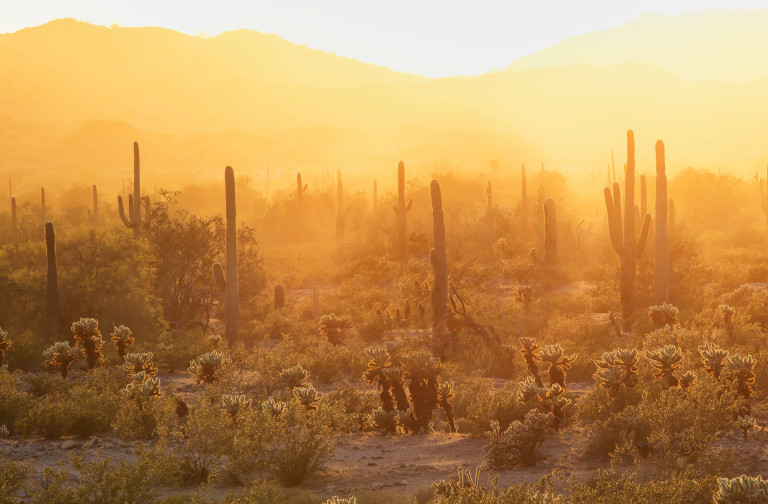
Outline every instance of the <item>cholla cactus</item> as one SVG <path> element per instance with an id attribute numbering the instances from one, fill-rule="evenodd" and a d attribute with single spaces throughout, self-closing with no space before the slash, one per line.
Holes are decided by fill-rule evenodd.
<path id="1" fill-rule="evenodd" d="M 357 500 L 354 496 L 350 497 L 347 499 L 340 498 L 336 496 L 331 497 L 333 498 L 327 500 L 322 503 L 325 504 L 357 504 Z"/>
<path id="2" fill-rule="evenodd" d="M 240 411 L 250 408 L 252 402 L 250 399 L 246 399 L 245 395 L 222 395 L 222 404 L 221 409 L 223 413 L 234 420 Z"/>
<path id="3" fill-rule="evenodd" d="M 11 346 L 11 342 L 7 337 L 8 333 L 0 327 L 0 366 L 2 368 L 5 354 Z"/>
<path id="4" fill-rule="evenodd" d="M 649 309 L 648 316 L 651 322 L 657 327 L 663 327 L 667 325 L 673 326 L 678 323 L 679 312 L 678 308 L 668 303 L 663 303 L 662 305 L 652 306 Z"/>
<path id="5" fill-rule="evenodd" d="M 727 359 L 729 354 L 728 350 L 722 349 L 716 344 L 712 342 L 707 342 L 703 345 L 698 347 L 699 352 L 701 356 L 701 361 L 705 367 L 705 372 L 711 376 L 715 381 L 719 380 L 721 373 L 725 366 L 725 359 Z"/>
<path id="6" fill-rule="evenodd" d="M 8 438 L 10 434 L 8 429 L 6 425 L 2 424 L 4 425 L 0 425 L 0 439 L 4 439 Z"/>
<path id="7" fill-rule="evenodd" d="M 680 387 L 686 390 L 694 383 L 696 377 L 694 373 L 690 370 L 683 373 L 679 377 L 679 383 Z"/>
<path id="8" fill-rule="evenodd" d="M 74 336 L 76 346 L 80 348 L 86 360 L 89 369 L 93 369 L 98 364 L 103 362 L 103 355 L 101 349 L 104 343 L 100 332 L 98 328 L 98 320 L 91 318 L 82 318 L 72 324 L 71 329 Z"/>
<path id="9" fill-rule="evenodd" d="M 602 367 L 598 369 L 594 376 L 595 380 L 599 386 L 607 390 L 609 397 L 615 397 L 623 384 L 624 386 L 624 372 L 617 366 L 613 365 L 609 367 Z"/>
<path id="10" fill-rule="evenodd" d="M 121 325 L 114 328 L 110 336 L 110 340 L 114 343 L 115 347 L 120 358 L 125 358 L 127 347 L 134 344 L 135 339 L 132 334 L 132 331 L 127 326 Z"/>
<path id="11" fill-rule="evenodd" d="M 210 384 L 219 381 L 222 368 L 230 363 L 230 360 L 217 351 L 212 351 L 202 355 L 191 361 L 188 370 L 193 376 L 196 384 L 203 382 Z"/>
<path id="12" fill-rule="evenodd" d="M 143 372 L 151 376 L 157 375 L 158 370 L 153 361 L 153 352 L 148 352 L 146 353 L 134 353 L 125 355 L 124 360 L 123 369 L 126 373 L 128 377 L 132 377 L 136 373 Z"/>
<path id="13" fill-rule="evenodd" d="M 718 478 L 718 490 L 714 496 L 714 504 L 763 504 L 768 502 L 768 481 L 763 480 L 761 476 L 754 477 L 743 475 L 739 477 L 731 479 L 725 478 Z"/>
<path id="14" fill-rule="evenodd" d="M 332 344 L 337 345 L 343 343 L 343 337 L 345 330 L 351 327 L 351 319 L 347 316 L 339 317 L 333 313 L 324 315 L 319 319 L 319 325 L 320 335 L 325 337 Z"/>
<path id="15" fill-rule="evenodd" d="M 548 373 L 550 385 L 558 384 L 565 389 L 566 374 L 565 370 L 570 369 L 576 358 L 575 354 L 569 356 L 565 355 L 563 350 L 559 344 L 555 345 L 549 345 L 540 349 L 540 359 L 550 365 Z"/>
<path id="16" fill-rule="evenodd" d="M 524 404 L 529 404 L 535 401 L 538 402 L 542 400 L 546 389 L 537 385 L 532 376 L 527 376 L 525 380 L 519 383 L 517 392 L 516 393 L 516 397 L 519 403 Z"/>
<path id="17" fill-rule="evenodd" d="M 435 494 L 440 497 L 448 498 L 455 494 L 462 492 L 468 492 L 479 493 L 483 495 L 488 492 L 479 484 L 480 474 L 486 463 L 483 463 L 475 469 L 474 475 L 467 469 L 457 467 L 458 479 L 442 480 L 432 484 Z"/>
<path id="18" fill-rule="evenodd" d="M 564 397 L 565 389 L 558 384 L 556 382 L 547 389 L 542 399 L 543 405 L 553 414 L 552 427 L 555 432 L 559 431 L 561 426 L 565 420 L 565 416 L 564 409 L 571 404 L 571 400 Z"/>
<path id="19" fill-rule="evenodd" d="M 726 304 L 719 305 L 719 307 L 729 340 L 733 340 L 734 333 L 734 329 L 733 322 L 735 315 L 735 310 L 733 307 Z"/>
<path id="20" fill-rule="evenodd" d="M 160 396 L 160 386 L 159 379 L 148 374 L 142 371 L 133 374 L 130 381 L 125 387 L 124 392 L 128 398 L 132 400 L 142 409 L 147 400 Z"/>
<path id="21" fill-rule="evenodd" d="M 748 415 L 743 416 L 738 416 L 737 423 L 738 428 L 742 431 L 743 439 L 747 439 L 747 434 L 749 430 L 756 427 L 756 422 L 754 418 Z"/>
<path id="22" fill-rule="evenodd" d="M 492 467 L 531 466 L 536 464 L 536 453 L 543 440 L 547 428 L 553 420 L 552 414 L 531 410 L 526 415 L 523 421 L 513 421 L 506 431 L 502 432 L 497 421 L 491 422 L 491 430 L 485 433 L 490 442 L 484 446 L 487 461 Z"/>
<path id="23" fill-rule="evenodd" d="M 277 417 L 281 416 L 285 410 L 286 406 L 286 403 L 282 401 L 277 401 L 271 397 L 269 399 L 261 403 L 262 410 L 271 414 L 272 416 Z"/>
<path id="24" fill-rule="evenodd" d="M 413 422 L 413 428 L 418 432 L 425 432 L 429 430 L 432 419 L 432 411 L 437 405 L 438 376 L 443 372 L 443 364 L 428 351 L 417 351 L 402 357 L 401 364 L 405 370 L 404 375 L 405 379 L 409 380 L 408 389 L 412 406 Z"/>
<path id="25" fill-rule="evenodd" d="M 57 342 L 43 352 L 44 365 L 46 368 L 59 371 L 63 378 L 67 379 L 68 375 L 68 371 L 72 363 L 81 356 L 81 352 L 74 347 L 71 347 L 68 342 Z"/>
<path id="26" fill-rule="evenodd" d="M 742 356 L 737 354 L 727 358 L 726 363 L 726 369 L 732 376 L 736 384 L 737 391 L 745 400 L 746 404 L 745 409 L 747 414 L 751 414 L 751 410 L 750 399 L 752 394 L 752 390 L 750 385 L 754 383 L 755 379 L 754 367 L 756 363 L 756 359 L 752 355 Z"/>
<path id="27" fill-rule="evenodd" d="M 366 369 L 363 374 L 363 379 L 369 384 L 378 386 L 380 392 L 379 396 L 382 403 L 382 409 L 386 411 L 394 411 L 394 399 L 390 392 L 390 384 L 383 372 L 385 368 L 389 363 L 389 355 L 385 348 L 378 346 L 370 346 L 363 351 L 370 359 Z"/>
<path id="28" fill-rule="evenodd" d="M 522 356 L 525 361 L 529 371 L 531 373 L 539 387 L 543 387 L 543 382 L 540 377 L 538 367 L 535 361 L 540 361 L 541 359 L 538 354 L 540 347 L 536 342 L 535 338 L 529 337 L 524 337 L 519 339 L 520 344 L 522 345 L 521 352 Z"/>
<path id="29" fill-rule="evenodd" d="M 368 423 L 372 429 L 384 433 L 394 433 L 397 429 L 397 415 L 395 411 L 386 411 L 381 408 L 372 411 L 368 418 Z"/>
<path id="30" fill-rule="evenodd" d="M 616 367 L 620 373 L 620 383 L 630 388 L 635 386 L 638 380 L 637 375 L 639 370 L 637 353 L 637 349 L 616 349 L 610 352 L 604 352 L 600 359 L 594 361 L 598 369 L 598 375 L 601 370 L 606 370 L 612 367 Z M 607 374 L 603 372 L 603 378 L 608 378 Z M 603 379 L 598 378 L 598 384 Z"/>
<path id="31" fill-rule="evenodd" d="M 317 404 L 319 400 L 319 396 L 316 390 L 311 383 L 307 383 L 305 386 L 293 388 L 293 394 L 306 409 L 313 411 L 317 410 Z"/>
<path id="32" fill-rule="evenodd" d="M 657 329 L 644 336 L 642 346 L 644 350 L 653 352 L 667 345 L 673 345 L 681 348 L 686 338 L 686 330 L 679 325 L 667 325 Z"/>
<path id="33" fill-rule="evenodd" d="M 451 402 L 455 395 L 453 391 L 454 382 L 450 381 L 451 382 L 443 382 L 438 386 L 437 393 L 437 404 L 443 412 L 448 422 L 451 434 L 457 432 L 453 412 L 453 406 Z"/>
<path id="34" fill-rule="evenodd" d="M 396 409 L 403 410 L 409 409 L 409 405 L 406 393 L 404 387 L 404 376 L 399 366 L 393 366 L 382 369 L 381 373 L 385 383 L 389 384 L 391 395 L 395 401 Z"/>
<path id="35" fill-rule="evenodd" d="M 678 369 L 682 360 L 682 352 L 674 345 L 668 345 L 653 352 L 646 351 L 645 355 L 655 370 L 654 377 L 664 380 L 665 386 L 677 386 L 681 383 L 675 373 Z"/>
<path id="36" fill-rule="evenodd" d="M 301 387 L 305 385 L 308 379 L 309 373 L 301 365 L 297 365 L 292 367 L 281 370 L 279 374 L 279 380 L 285 385 L 288 390 L 292 390 L 298 387 Z"/>
<path id="37" fill-rule="evenodd" d="M 222 335 L 214 334 L 213 335 L 209 335 L 206 339 L 206 343 L 210 345 L 211 345 L 212 349 L 218 352 L 218 348 L 223 339 L 221 336 Z"/>

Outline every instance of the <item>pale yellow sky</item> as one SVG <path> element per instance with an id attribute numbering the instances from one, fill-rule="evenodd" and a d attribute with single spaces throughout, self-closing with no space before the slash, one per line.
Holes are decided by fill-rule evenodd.
<path id="1" fill-rule="evenodd" d="M 526 1 L 402 1 L 375 2 L 356 0 L 284 0 L 274 1 L 224 0 L 210 1 L 188 0 L 135 0 L 130 2 L 98 0 L 0 0 L 0 32 L 11 32 L 59 18 L 70 17 L 100 25 L 109 25 L 116 22 L 123 26 L 160 26 L 196 35 L 203 31 L 210 36 L 241 27 L 276 34 L 289 41 L 402 71 L 434 77 L 453 75 L 475 75 L 506 67 L 519 57 L 536 52 L 572 36 L 620 25 L 645 12 L 675 14 L 711 8 L 748 9 L 768 6 L 768 0 L 703 0 L 585 1 L 563 0 Z"/>

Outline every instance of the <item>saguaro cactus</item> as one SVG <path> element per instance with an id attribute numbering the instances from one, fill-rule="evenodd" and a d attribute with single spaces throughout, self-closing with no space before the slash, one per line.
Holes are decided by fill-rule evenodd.
<path id="1" fill-rule="evenodd" d="M 764 191 L 762 182 L 756 173 L 755 177 L 757 178 L 757 181 L 760 187 L 761 195 L 761 203 L 764 214 L 766 218 L 766 222 L 768 223 L 768 193 Z M 768 166 L 766 169 L 766 188 L 768 191 Z"/>
<path id="2" fill-rule="evenodd" d="M 527 187 L 526 168 L 523 163 L 521 171 L 521 217 L 521 232 L 523 237 L 525 237 L 527 232 L 528 226 L 528 202 Z"/>
<path id="3" fill-rule="evenodd" d="M 647 198 L 647 183 L 645 175 L 640 175 L 640 199 L 641 197 L 640 206 L 640 215 L 643 216 L 648 213 Z"/>
<path id="4" fill-rule="evenodd" d="M 376 210 L 378 205 L 378 199 L 377 182 L 375 179 L 373 182 L 373 195 L 372 206 L 373 210 Z"/>
<path id="5" fill-rule="evenodd" d="M 337 213 L 336 217 L 337 237 L 337 245 L 340 251 L 343 246 L 345 241 L 344 203 L 343 202 L 343 184 L 340 170 L 337 170 Z"/>
<path id="6" fill-rule="evenodd" d="M 620 185 L 614 182 L 612 196 L 610 188 L 605 188 L 604 193 L 609 225 L 609 232 L 612 244 L 621 261 L 621 270 L 620 293 L 623 331 L 629 331 L 631 327 L 634 308 L 634 292 L 637 258 L 642 252 L 645 246 L 650 226 L 651 218 L 650 214 L 645 214 L 639 236 L 636 236 L 635 229 L 634 180 L 635 171 L 634 148 L 634 132 L 630 129 L 627 133 L 627 168 L 625 172 L 625 202 L 624 223 L 622 231 L 622 219 Z"/>
<path id="7" fill-rule="evenodd" d="M 11 218 L 12 232 L 12 236 L 14 243 L 17 239 L 18 228 L 17 213 L 17 206 L 15 197 L 11 197 Z"/>
<path id="8" fill-rule="evenodd" d="M 225 273 L 220 263 L 215 263 L 213 267 L 214 278 L 218 286 L 225 294 L 225 336 L 230 347 L 237 342 L 238 336 L 239 294 L 237 260 L 236 216 L 235 183 L 233 168 L 226 166 L 225 174 L 226 212 Z"/>
<path id="9" fill-rule="evenodd" d="M 487 201 L 487 205 L 489 210 L 493 208 L 492 184 L 492 183 L 489 179 L 486 189 Z"/>
<path id="10" fill-rule="evenodd" d="M 141 201 L 140 178 L 140 168 L 139 147 L 136 141 L 133 145 L 134 155 L 134 170 L 133 185 L 134 183 L 133 195 L 129 197 L 128 207 L 129 213 L 128 217 L 125 216 L 123 201 L 122 196 L 118 196 L 118 208 L 120 217 L 126 227 L 133 230 L 134 236 L 139 236 L 141 232 Z"/>
<path id="11" fill-rule="evenodd" d="M 45 228 L 47 259 L 47 275 L 46 298 L 46 337 L 51 342 L 56 341 L 59 336 L 60 326 L 59 298 L 58 281 L 58 275 L 56 255 L 55 236 L 54 226 L 51 222 L 47 222 Z"/>
<path id="12" fill-rule="evenodd" d="M 284 288 L 282 284 L 276 284 L 274 291 L 274 306 L 276 311 L 278 311 L 283 308 L 284 308 L 285 300 Z"/>
<path id="13" fill-rule="evenodd" d="M 303 194 L 307 191 L 308 185 L 306 184 L 302 185 L 302 177 L 300 172 L 296 175 L 297 187 L 297 205 L 300 211 L 302 210 L 303 206 Z"/>
<path id="14" fill-rule="evenodd" d="M 406 205 L 404 191 L 405 185 L 404 164 L 401 160 L 398 164 L 398 195 L 397 206 L 393 207 L 395 213 L 397 218 L 397 244 L 396 255 L 398 259 L 403 260 L 407 259 L 407 223 L 406 214 L 412 207 L 413 202 L 410 198 Z"/>
<path id="15" fill-rule="evenodd" d="M 98 197 L 97 186 L 93 184 L 92 188 L 93 202 L 92 207 L 92 211 L 91 215 L 93 228 L 97 228 L 99 225 L 99 210 Z"/>
<path id="16" fill-rule="evenodd" d="M 656 214 L 655 235 L 654 282 L 656 303 L 660 304 L 669 301 L 669 285 L 670 265 L 667 224 L 668 210 L 673 204 L 667 198 L 667 179 L 665 169 L 665 155 L 664 144 L 660 139 L 655 145 L 656 157 L 656 201 L 655 208 Z"/>
<path id="17" fill-rule="evenodd" d="M 47 222 L 46 215 L 46 205 L 45 192 L 44 187 L 41 187 L 41 220 L 43 232 L 44 234 L 45 223 Z"/>
<path id="18" fill-rule="evenodd" d="M 436 180 L 431 180 L 431 197 L 433 212 L 433 238 L 434 244 L 429 255 L 434 274 L 434 284 L 431 295 L 432 301 L 433 331 L 436 331 L 448 314 L 448 285 L 447 260 L 445 230 L 441 191 L 439 184 Z"/>
<path id="19" fill-rule="evenodd" d="M 545 236 L 544 240 L 545 256 L 546 262 L 550 264 L 556 262 L 557 250 L 557 227 L 556 206 L 554 200 L 551 198 L 547 198 L 544 203 L 544 220 Z"/>

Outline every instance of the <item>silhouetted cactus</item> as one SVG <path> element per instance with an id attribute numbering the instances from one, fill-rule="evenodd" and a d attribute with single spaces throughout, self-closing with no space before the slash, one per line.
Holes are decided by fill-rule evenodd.
<path id="1" fill-rule="evenodd" d="M 553 418 L 551 414 L 531 410 L 526 415 L 523 421 L 518 420 L 511 423 L 505 431 L 501 431 L 498 421 L 492 421 L 490 430 L 484 434 L 490 442 L 483 447 L 486 453 L 486 460 L 492 468 L 502 468 L 520 466 L 535 466 L 538 448 L 544 440 L 545 433 Z"/>
<path id="2" fill-rule="evenodd" d="M 50 222 L 46 222 L 46 254 L 47 262 L 46 297 L 46 336 L 49 341 L 53 341 L 59 337 L 60 325 L 59 297 L 55 234 L 54 225 Z"/>
<path id="3" fill-rule="evenodd" d="M 133 145 L 134 161 L 133 194 L 129 195 L 128 208 L 128 217 L 126 217 L 124 207 L 122 196 L 118 195 L 118 205 L 119 215 L 124 225 L 128 228 L 133 230 L 134 237 L 141 235 L 141 206 L 140 167 L 139 148 L 138 143 L 134 141 Z"/>
<path id="4" fill-rule="evenodd" d="M 319 396 L 316 390 L 311 383 L 307 383 L 306 385 L 294 388 L 292 393 L 307 410 L 313 411 L 317 410 L 317 404 L 319 400 Z"/>
<path id="5" fill-rule="evenodd" d="M 389 364 L 389 356 L 387 351 L 381 346 L 372 346 L 367 348 L 363 351 L 369 358 L 367 368 L 363 374 L 363 378 L 368 384 L 377 385 L 379 392 L 379 397 L 382 403 L 382 410 L 389 412 L 394 411 L 394 399 L 391 390 L 391 384 L 384 374 L 384 371 Z M 399 368 L 396 375 L 401 376 Z"/>
<path id="6" fill-rule="evenodd" d="M 211 346 L 213 350 L 217 350 L 218 352 L 219 346 L 223 340 L 221 336 L 217 334 L 213 334 L 206 337 L 206 343 L 210 345 Z"/>
<path id="7" fill-rule="evenodd" d="M 89 369 L 93 369 L 98 364 L 103 363 L 104 357 L 101 351 L 104 342 L 101 334 L 98 328 L 98 320 L 91 318 L 81 318 L 70 326 L 77 347 L 80 348 L 85 357 Z"/>
<path id="8" fill-rule="evenodd" d="M 283 309 L 285 305 L 285 298 L 284 287 L 280 284 L 276 284 L 274 290 L 274 307 L 276 311 Z"/>
<path id="9" fill-rule="evenodd" d="M 637 349 L 616 349 L 610 352 L 604 352 L 600 359 L 594 361 L 598 369 L 595 377 L 598 384 L 609 390 L 609 392 L 614 387 L 616 392 L 621 384 L 629 387 L 634 387 L 637 383 L 638 379 L 637 374 L 639 370 L 637 353 Z"/>
<path id="10" fill-rule="evenodd" d="M 654 265 L 654 283 L 655 299 L 658 304 L 666 303 L 670 297 L 669 284 L 670 266 L 668 224 L 668 214 L 673 213 L 673 204 L 671 200 L 668 201 L 667 190 L 667 179 L 666 175 L 664 143 L 660 140 L 656 144 L 656 180 L 655 233 L 654 246 L 655 250 Z"/>
<path id="11" fill-rule="evenodd" d="M 410 198 L 406 205 L 405 196 L 405 185 L 404 164 L 401 160 L 398 164 L 398 186 L 397 203 L 393 210 L 397 219 L 397 236 L 396 257 L 400 260 L 406 260 L 408 255 L 407 248 L 408 243 L 407 232 L 407 214 L 412 207 L 413 202 Z"/>
<path id="12" fill-rule="evenodd" d="M 743 439 L 747 439 L 748 431 L 755 428 L 757 424 L 754 418 L 748 415 L 743 416 L 738 416 L 737 421 L 737 426 L 742 433 Z"/>
<path id="13" fill-rule="evenodd" d="M 488 210 L 492 210 L 493 208 L 493 199 L 492 184 L 490 180 L 489 179 L 486 189 L 487 202 L 487 206 Z"/>
<path id="14" fill-rule="evenodd" d="M 404 370 L 404 376 L 408 383 L 408 390 L 412 406 L 411 411 L 413 418 L 413 430 L 417 433 L 425 433 L 429 431 L 432 420 L 432 411 L 437 405 L 438 379 L 443 370 L 443 364 L 427 351 L 418 351 L 403 356 L 401 360 Z"/>
<path id="15" fill-rule="evenodd" d="M 764 481 L 761 475 L 756 477 L 743 475 L 739 477 L 731 479 L 725 478 L 718 478 L 718 489 L 713 498 L 715 504 L 765 504 L 768 500 L 768 481 Z"/>
<path id="16" fill-rule="evenodd" d="M 728 340 L 732 342 L 734 337 L 734 325 L 733 323 L 735 315 L 735 310 L 733 307 L 726 304 L 721 304 L 719 308 L 724 324 L 726 328 L 726 332 L 728 336 Z"/>
<path id="17" fill-rule="evenodd" d="M 92 207 L 91 216 L 92 224 L 94 228 L 99 228 L 99 207 L 97 186 L 94 184 L 92 187 Z"/>
<path id="18" fill-rule="evenodd" d="M 219 288 L 225 295 L 225 337 L 232 348 L 238 339 L 239 309 L 239 295 L 237 251 L 236 207 L 234 171 L 229 165 L 225 170 L 226 218 L 226 233 L 225 252 L 226 258 L 225 262 L 226 274 L 220 263 L 215 263 L 213 267 L 214 280 Z"/>
<path id="19" fill-rule="evenodd" d="M 725 366 L 725 361 L 728 357 L 729 353 L 727 349 L 722 349 L 716 344 L 712 342 L 707 342 L 703 345 L 698 347 L 701 357 L 701 361 L 705 367 L 705 372 L 711 376 L 716 381 L 718 381 Z"/>
<path id="20" fill-rule="evenodd" d="M 209 384 L 214 383 L 220 380 L 223 367 L 229 364 L 230 360 L 217 351 L 212 351 L 202 355 L 191 361 L 188 370 L 192 374 L 196 384 L 204 383 Z"/>
<path id="21" fill-rule="evenodd" d="M 78 349 L 69 345 L 66 341 L 64 342 L 57 342 L 43 352 L 43 363 L 46 368 L 58 371 L 64 379 L 67 379 L 70 366 L 75 361 L 82 355 Z"/>
<path id="22" fill-rule="evenodd" d="M 557 227 L 556 206 L 554 200 L 549 198 L 544 201 L 544 221 L 545 235 L 544 239 L 545 257 L 545 261 L 549 264 L 556 262 L 557 256 Z"/>
<path id="23" fill-rule="evenodd" d="M 269 399 L 261 403 L 262 410 L 270 414 L 275 417 L 281 416 L 285 410 L 286 406 L 286 403 L 282 401 L 278 401 L 271 397 Z"/>
<path id="24" fill-rule="evenodd" d="M 128 377 L 132 377 L 134 374 L 143 373 L 149 376 L 153 376 L 157 374 L 158 370 L 153 360 L 153 352 L 147 352 L 145 353 L 133 353 L 125 355 L 123 359 L 124 361 L 122 367 Z"/>
<path id="25" fill-rule="evenodd" d="M 158 397 L 160 394 L 160 384 L 159 379 L 152 376 L 142 371 L 132 375 L 131 380 L 124 389 L 125 395 L 137 405 L 140 409 L 144 409 L 146 402 L 151 399 Z"/>
<path id="26" fill-rule="evenodd" d="M 45 232 L 45 223 L 47 222 L 46 215 L 46 206 L 45 191 L 44 187 L 41 187 L 41 228 L 44 236 Z"/>
<path id="27" fill-rule="evenodd" d="M 221 402 L 221 410 L 226 416 L 230 417 L 234 421 L 239 413 L 244 410 L 250 408 L 252 402 L 250 399 L 246 399 L 245 395 L 227 395 L 222 395 Z"/>
<path id="28" fill-rule="evenodd" d="M 117 353 L 121 359 L 125 357 L 127 348 L 134 344 L 135 339 L 132 335 L 132 331 L 128 327 L 121 325 L 114 328 L 110 336 L 110 340 L 114 343 Z"/>
<path id="29" fill-rule="evenodd" d="M 455 396 L 454 391 L 453 393 L 454 382 L 450 381 L 451 382 L 443 382 L 438 386 L 437 393 L 437 404 L 444 414 L 448 423 L 450 432 L 453 433 L 457 432 L 454 417 L 452 400 Z"/>
<path id="30" fill-rule="evenodd" d="M 445 229 L 440 186 L 436 180 L 432 180 L 430 189 L 433 212 L 433 247 L 430 251 L 429 257 L 434 273 L 434 285 L 432 289 L 432 301 L 433 333 L 437 332 L 440 326 L 448 316 L 448 284 L 447 261 Z"/>
<path id="31" fill-rule="evenodd" d="M 304 386 L 307 382 L 309 374 L 302 366 L 298 365 L 281 370 L 279 374 L 279 380 L 285 385 L 288 390 L 292 390 L 295 388 Z"/>
<path id="32" fill-rule="evenodd" d="M 571 400 L 564 397 L 565 389 L 555 382 L 545 391 L 543 399 L 543 405 L 552 415 L 551 428 L 556 432 L 558 431 L 565 421 L 565 408 L 571 404 Z"/>
<path id="33" fill-rule="evenodd" d="M 751 415 L 751 401 L 752 392 L 751 385 L 754 384 L 756 377 L 754 371 L 756 360 L 752 355 L 741 356 L 737 354 L 726 358 L 726 369 L 730 374 L 736 385 L 737 392 L 745 401 L 745 406 L 743 409 L 747 415 Z"/>
<path id="34" fill-rule="evenodd" d="M 319 327 L 320 335 L 325 337 L 331 344 L 336 345 L 343 343 L 343 338 L 345 331 L 351 327 L 351 319 L 347 316 L 338 316 L 333 313 L 324 315 L 320 318 Z"/>
<path id="35" fill-rule="evenodd" d="M 8 338 L 8 333 L 0 327 L 0 368 L 3 368 L 4 357 L 7 352 L 11 346 L 11 342 Z"/>
<path id="36" fill-rule="evenodd" d="M 526 168 L 524 163 L 521 168 L 521 202 L 520 225 L 521 236 L 524 240 L 527 236 L 528 230 L 528 204 L 527 185 Z"/>
<path id="37" fill-rule="evenodd" d="M 296 175 L 297 189 L 297 204 L 300 215 L 303 210 L 303 196 L 305 192 L 309 189 L 307 184 L 302 185 L 302 177 L 300 172 Z"/>
<path id="38" fill-rule="evenodd" d="M 646 350 L 645 355 L 654 369 L 654 377 L 662 380 L 667 387 L 679 386 L 680 381 L 676 374 L 683 357 L 681 350 L 674 345 L 667 345 L 652 352 Z"/>
<path id="39" fill-rule="evenodd" d="M 540 360 L 549 364 L 548 377 L 549 375 L 550 386 L 554 384 L 558 384 L 564 389 L 566 386 L 566 370 L 571 368 L 576 358 L 576 355 L 565 355 L 563 350 L 560 345 L 549 345 L 542 348 L 539 353 Z"/>
<path id="40" fill-rule="evenodd" d="M 518 388 L 516 392 L 516 399 L 521 404 L 531 406 L 542 401 L 546 389 L 542 386 L 538 385 L 532 376 L 528 376 L 523 381 L 518 384 Z"/>
<path id="41" fill-rule="evenodd" d="M 631 129 L 627 133 L 627 167 L 625 173 L 625 202 L 624 223 L 622 228 L 622 216 L 620 187 L 618 183 L 613 184 L 613 195 L 610 188 L 604 188 L 605 201 L 608 217 L 610 238 L 614 249 L 621 259 L 621 274 L 620 291 L 623 329 L 626 333 L 631 330 L 634 307 L 634 290 L 637 259 L 643 252 L 649 231 L 651 219 L 650 214 L 645 214 L 639 236 L 635 232 L 634 180 L 635 176 L 634 143 L 633 133 Z"/>
<path id="42" fill-rule="evenodd" d="M 533 377 L 536 383 L 539 387 L 543 387 L 543 382 L 540 377 L 539 371 L 536 362 L 541 360 L 538 354 L 540 347 L 536 342 L 535 338 L 529 337 L 518 338 L 521 345 L 520 351 L 529 371 Z"/>
<path id="43" fill-rule="evenodd" d="M 678 323 L 678 319 L 679 311 L 677 307 L 667 303 L 664 303 L 660 305 L 649 307 L 648 316 L 651 322 L 658 328 L 668 325 L 672 326 Z"/>
<path id="44" fill-rule="evenodd" d="M 11 201 L 11 230 L 12 240 L 14 243 L 18 241 L 18 228 L 17 211 L 17 207 L 16 198 L 12 196 Z"/>
<path id="45" fill-rule="evenodd" d="M 372 411 L 368 416 L 368 423 L 371 428 L 381 433 L 395 433 L 397 430 L 397 413 L 393 410 L 386 410 L 379 408 Z"/>

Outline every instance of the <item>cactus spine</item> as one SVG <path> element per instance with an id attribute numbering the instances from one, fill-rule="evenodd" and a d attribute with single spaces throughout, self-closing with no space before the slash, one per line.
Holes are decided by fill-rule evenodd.
<path id="1" fill-rule="evenodd" d="M 215 263 L 213 267 L 214 278 L 218 286 L 225 294 L 225 336 L 230 346 L 234 345 L 238 339 L 239 292 L 238 281 L 237 256 L 235 182 L 233 169 L 228 165 L 225 170 L 226 218 L 225 265 L 226 271 L 223 270 L 220 263 Z"/>
<path id="2" fill-rule="evenodd" d="M 556 206 L 554 200 L 551 198 L 547 198 L 544 202 L 544 220 L 545 236 L 544 240 L 545 252 L 545 259 L 548 264 L 552 264 L 556 261 L 557 251 L 557 227 Z"/>
<path id="3" fill-rule="evenodd" d="M 343 184 L 340 170 L 337 170 L 337 214 L 336 218 L 337 236 L 337 245 L 340 251 L 344 245 L 345 237 L 344 207 L 343 198 Z"/>
<path id="4" fill-rule="evenodd" d="M 92 189 L 93 201 L 91 217 L 92 217 L 92 224 L 94 228 L 98 228 L 99 224 L 99 212 L 98 197 L 97 186 L 93 184 Z"/>
<path id="5" fill-rule="evenodd" d="M 278 311 L 284 307 L 285 301 L 284 288 L 282 284 L 276 284 L 274 291 L 274 306 L 276 311 Z"/>
<path id="6" fill-rule="evenodd" d="M 433 331 L 437 331 L 438 327 L 448 315 L 448 285 L 447 262 L 445 230 L 441 191 L 439 184 L 436 180 L 431 180 L 431 197 L 433 212 L 433 236 L 434 246 L 430 251 L 430 260 L 434 274 L 434 284 L 431 295 L 432 299 Z"/>
<path id="7" fill-rule="evenodd" d="M 661 304 L 669 301 L 669 285 L 670 265 L 667 228 L 668 220 L 668 209 L 674 205 L 667 198 L 667 179 L 665 169 L 665 157 L 664 144 L 660 139 L 656 144 L 656 203 L 655 207 L 656 215 L 655 235 L 654 282 L 656 303 Z"/>
<path id="8" fill-rule="evenodd" d="M 48 340 L 52 342 L 57 340 L 59 336 L 60 324 L 59 302 L 58 275 L 56 256 L 55 235 L 54 225 L 48 221 L 45 226 L 45 232 L 47 256 L 47 275 L 46 298 L 46 336 Z"/>
<path id="9" fill-rule="evenodd" d="M 612 196 L 610 188 L 604 188 L 604 194 L 609 224 L 609 232 L 612 244 L 621 261 L 621 271 L 620 292 L 623 330 L 627 332 L 631 330 L 632 317 L 634 309 L 634 293 L 637 259 L 644 249 L 650 226 L 651 217 L 649 213 L 644 216 L 639 236 L 635 234 L 634 176 L 635 172 L 634 147 L 634 132 L 630 129 L 627 133 L 627 167 L 625 171 L 625 208 L 623 230 L 622 234 L 622 219 L 620 185 L 614 182 Z"/>
<path id="10" fill-rule="evenodd" d="M 306 184 L 302 185 L 302 177 L 300 172 L 296 175 L 297 187 L 297 203 L 300 213 L 303 207 L 303 194 L 307 191 L 308 185 Z"/>
<path id="11" fill-rule="evenodd" d="M 137 142 L 133 142 L 134 160 L 134 176 L 133 181 L 134 187 L 133 194 L 129 196 L 128 207 L 129 215 L 126 219 L 122 197 L 118 195 L 118 208 L 120 217 L 126 227 L 133 230 L 134 236 L 139 236 L 141 232 L 140 224 L 141 220 L 141 202 L 140 179 L 140 168 L 139 147 Z"/>
<path id="12" fill-rule="evenodd" d="M 528 204 L 527 187 L 526 168 L 523 163 L 521 171 L 521 233 L 522 237 L 526 236 L 528 224 Z"/>
<path id="13" fill-rule="evenodd" d="M 398 230 L 396 255 L 398 259 L 403 260 L 407 259 L 407 221 L 406 214 L 412 207 L 413 202 L 410 198 L 406 205 L 404 192 L 405 186 L 404 164 L 401 160 L 398 165 L 398 196 L 397 205 L 393 209 L 397 218 L 397 232 Z"/>

